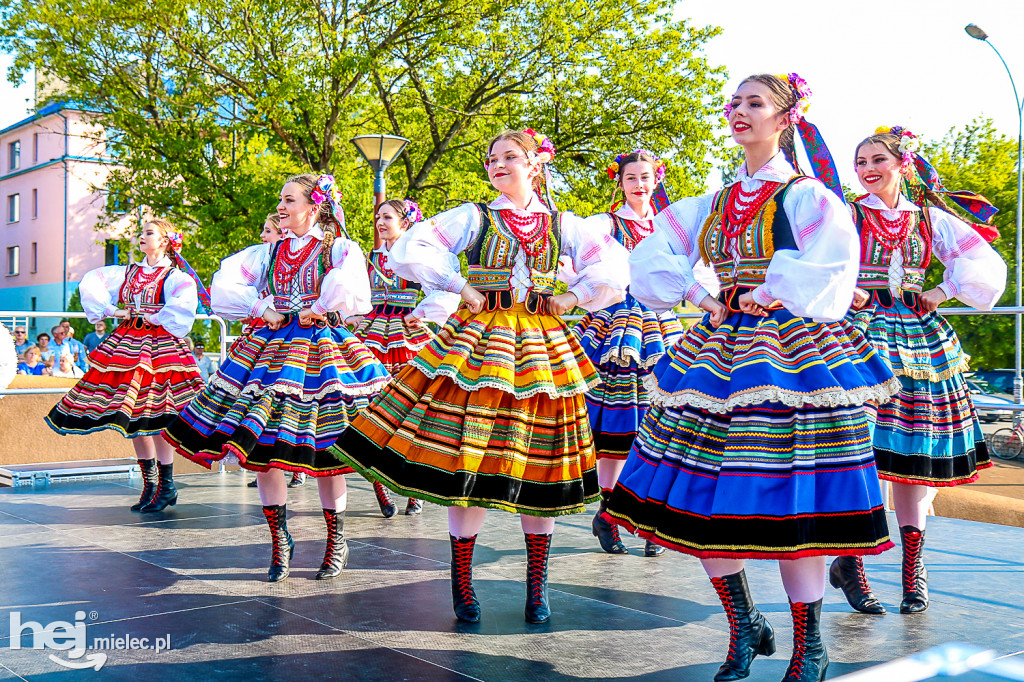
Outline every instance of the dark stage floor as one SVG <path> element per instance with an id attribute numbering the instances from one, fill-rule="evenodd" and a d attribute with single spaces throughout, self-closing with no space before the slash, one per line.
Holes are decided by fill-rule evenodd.
<path id="1" fill-rule="evenodd" d="M 324 531 L 314 483 L 290 491 L 290 527 L 297 542 L 291 578 L 274 586 L 264 582 L 270 552 L 267 532 L 256 490 L 245 488 L 242 473 L 181 476 L 179 505 L 167 513 L 142 517 L 126 508 L 136 499 L 125 480 L 0 490 L 0 679 L 43 678 L 190 680 L 337 679 L 366 680 L 710 680 L 725 654 L 729 637 L 726 619 L 697 560 L 673 553 L 654 559 L 642 557 L 642 541 L 625 537 L 632 554 L 622 557 L 602 554 L 590 532 L 590 514 L 565 517 L 557 522 L 551 561 L 551 623 L 534 627 L 523 622 L 525 551 L 517 518 L 492 510 L 477 547 L 476 578 L 484 613 L 479 625 L 458 626 L 451 611 L 445 509 L 427 505 L 421 517 L 380 518 L 369 484 L 351 475 L 348 526 L 352 558 L 341 579 L 327 583 L 312 580 L 324 551 Z M 931 577 L 932 608 L 922 615 L 873 617 L 852 613 L 839 593 L 830 589 L 825 602 L 824 628 L 833 677 L 951 641 L 973 642 L 1009 656 L 1024 651 L 1024 529 L 937 518 L 930 521 L 926 554 Z M 21 622 L 79 621 L 90 645 L 96 637 L 168 638 L 169 650 L 107 650 L 101 670 L 68 670 L 49 657 L 84 666 L 97 651 L 72 661 L 67 651 L 32 649 L 31 628 L 23 630 L 20 649 L 11 649 L 12 611 Z M 757 603 L 776 627 L 779 649 L 775 656 L 755 661 L 751 680 L 780 680 L 791 652 L 790 616 L 775 562 L 749 562 L 748 574 Z M 868 561 L 875 590 L 892 612 L 899 608 L 898 549 Z"/>

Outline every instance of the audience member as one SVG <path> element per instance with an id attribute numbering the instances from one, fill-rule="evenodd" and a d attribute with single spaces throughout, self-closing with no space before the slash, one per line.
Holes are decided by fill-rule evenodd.
<path id="1" fill-rule="evenodd" d="M 30 344 L 24 352 L 24 360 L 18 364 L 17 374 L 33 375 L 37 375 L 41 376 L 50 374 L 50 371 L 40 359 L 40 351 L 38 347 Z"/>
<path id="2" fill-rule="evenodd" d="M 40 359 L 48 369 L 54 365 L 55 354 L 54 350 L 49 345 L 50 339 L 50 335 L 44 332 L 37 335 L 37 343 L 40 353 Z"/>
<path id="3" fill-rule="evenodd" d="M 90 355 L 102 342 L 106 337 L 106 321 L 101 319 L 95 325 L 95 331 L 86 335 L 83 341 L 87 351 Z"/>
<path id="4" fill-rule="evenodd" d="M 20 325 L 14 327 L 13 336 L 14 339 L 16 352 L 19 357 L 19 362 L 23 357 L 25 352 L 32 344 L 28 341 L 26 328 Z"/>
<path id="5" fill-rule="evenodd" d="M 197 362 L 201 376 L 204 382 L 208 382 L 210 375 L 216 371 L 216 367 L 211 357 L 205 355 L 205 344 L 201 341 L 195 343 L 193 353 Z"/>
<path id="6" fill-rule="evenodd" d="M 81 378 L 84 374 L 83 370 L 74 363 L 71 354 L 64 353 L 60 355 L 59 362 L 59 366 L 52 371 L 52 376 L 66 378 Z"/>
<path id="7" fill-rule="evenodd" d="M 51 328 L 52 341 L 49 346 L 53 351 L 56 358 L 65 353 L 73 356 L 70 343 L 68 343 L 66 330 L 62 325 L 58 325 Z"/>
<path id="8" fill-rule="evenodd" d="M 65 332 L 65 340 L 71 351 L 73 359 L 76 365 L 83 369 L 83 372 L 88 369 L 87 350 L 82 342 L 74 338 L 75 330 L 68 319 L 63 319 L 60 324 Z"/>

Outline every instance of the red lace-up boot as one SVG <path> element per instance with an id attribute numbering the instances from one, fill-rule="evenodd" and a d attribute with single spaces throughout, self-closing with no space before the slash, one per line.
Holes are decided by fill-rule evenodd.
<path id="1" fill-rule="evenodd" d="M 467 538 L 457 538 L 450 535 L 451 549 L 451 582 L 454 612 L 459 621 L 474 623 L 480 621 L 481 609 L 472 584 L 472 565 L 474 549 L 477 535 Z"/>
<path id="2" fill-rule="evenodd" d="M 527 534 L 525 536 L 527 548 L 527 598 L 525 608 L 525 618 L 528 622 L 536 624 L 547 622 L 550 618 L 550 611 L 547 594 L 547 568 L 552 536 L 548 534 Z"/>
<path id="3" fill-rule="evenodd" d="M 610 490 L 602 489 L 601 494 L 601 499 L 599 508 L 592 522 L 593 535 L 597 537 L 602 548 L 605 552 L 613 554 L 626 554 L 628 550 L 621 541 L 618 526 L 609 522 L 603 515 L 606 510 L 611 494 Z"/>
<path id="4" fill-rule="evenodd" d="M 143 484 L 143 488 L 138 502 L 130 507 L 130 511 L 138 512 L 141 508 L 150 504 L 156 494 L 159 478 L 157 466 L 157 461 L 154 459 L 139 459 L 138 464 L 142 474 Z"/>
<path id="5" fill-rule="evenodd" d="M 745 575 L 745 570 L 737 573 L 710 579 L 719 597 L 728 618 L 730 629 L 730 642 L 727 657 L 714 678 L 715 682 L 724 682 L 743 679 L 749 676 L 749 669 L 752 661 L 758 655 L 771 656 L 776 650 L 773 627 L 754 606 Z"/>
<path id="6" fill-rule="evenodd" d="M 873 593 L 865 573 L 862 557 L 858 556 L 840 556 L 835 559 L 831 565 L 829 572 L 829 581 L 834 588 L 841 589 L 852 608 L 862 613 L 880 615 L 886 613 L 886 609 Z"/>
<path id="7" fill-rule="evenodd" d="M 794 651 L 783 682 L 819 682 L 824 679 L 829 663 L 828 655 L 820 636 L 820 619 L 822 600 L 811 603 L 790 603 L 794 630 Z"/>
<path id="8" fill-rule="evenodd" d="M 902 526 L 900 529 L 903 549 L 902 570 L 902 577 L 903 599 L 899 609 L 903 614 L 924 612 L 928 607 L 929 603 L 927 577 L 927 571 L 924 565 L 923 558 L 924 531 L 911 526 Z"/>
<path id="9" fill-rule="evenodd" d="M 381 483 L 374 481 L 373 486 L 374 492 L 382 515 L 386 518 L 391 518 L 396 514 L 397 508 L 387 489 Z"/>
<path id="10" fill-rule="evenodd" d="M 320 568 L 315 577 L 316 580 L 330 580 L 338 577 L 347 564 L 349 557 L 349 548 L 344 533 L 345 511 L 339 512 L 333 509 L 322 509 L 327 528 L 326 552 Z"/>
<path id="11" fill-rule="evenodd" d="M 289 563 L 294 553 L 294 542 L 288 531 L 286 523 L 286 505 L 273 505 L 262 507 L 271 533 L 272 547 L 272 555 L 271 564 L 268 571 L 268 582 L 282 582 L 289 574 Z"/>

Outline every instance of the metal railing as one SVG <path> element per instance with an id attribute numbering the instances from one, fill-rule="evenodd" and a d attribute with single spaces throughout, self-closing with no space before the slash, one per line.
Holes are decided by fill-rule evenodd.
<path id="1" fill-rule="evenodd" d="M 86 318 L 86 313 L 81 311 L 12 311 L 0 310 L 0 319 L 13 317 L 24 318 L 53 318 L 82 319 Z M 210 321 L 216 323 L 219 328 L 219 350 L 220 362 L 223 363 L 226 358 L 228 343 L 228 324 L 221 316 L 213 315 L 199 314 L 195 316 L 197 321 Z M 0 396 L 13 395 L 63 394 L 67 392 L 70 387 L 53 387 L 51 388 L 37 388 L 15 389 L 0 388 Z"/>

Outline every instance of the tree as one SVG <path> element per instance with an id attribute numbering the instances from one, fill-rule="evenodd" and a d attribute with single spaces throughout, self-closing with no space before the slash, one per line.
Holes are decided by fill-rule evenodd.
<path id="1" fill-rule="evenodd" d="M 1013 305 L 1015 298 L 1016 275 L 1015 271 L 1016 141 L 998 133 L 990 119 L 977 119 L 967 126 L 949 131 L 941 140 L 924 146 L 922 153 L 935 167 L 947 189 L 966 189 L 982 194 L 1000 209 L 993 222 L 1002 236 L 992 244 L 1008 264 L 1008 282 L 999 305 Z M 972 367 L 980 369 L 1011 367 L 1014 359 L 1014 319 L 1010 316 L 993 316 L 974 315 L 948 317 L 965 349 L 972 357 Z M 932 288 L 942 281 L 941 267 L 931 269 L 926 288 Z M 963 305 L 954 301 L 947 305 Z"/>
<path id="2" fill-rule="evenodd" d="M 189 234 L 184 255 L 208 278 L 220 257 L 253 241 L 265 214 L 274 208 L 282 179 L 290 173 L 333 171 L 345 195 L 351 231 L 367 245 L 371 229 L 370 177 L 346 139 L 371 129 L 403 134 L 414 141 L 401 156 L 401 173 L 391 173 L 391 196 L 416 195 L 429 213 L 456 201 L 485 199 L 491 194 L 481 162 L 485 140 L 500 128 L 530 126 L 549 134 L 559 148 L 554 186 L 561 206 L 589 212 L 603 208 L 611 189 L 601 170 L 616 153 L 645 145 L 671 158 L 669 181 L 680 195 L 700 191 L 718 142 L 712 131 L 724 69 L 710 65 L 700 52 L 704 42 L 719 31 L 671 19 L 671 0 L 581 0 L 572 4 L 553 0 L 396 0 L 351 2 L 334 0 L 242 0 L 228 4 L 204 0 L 120 0 L 116 4 L 69 0 L 57 4 L 2 0 L 4 46 L 16 54 L 14 79 L 34 64 L 46 64 L 46 77 L 60 85 L 63 96 L 96 112 L 117 163 L 109 186 L 125 204 L 149 207 L 182 223 Z"/>

